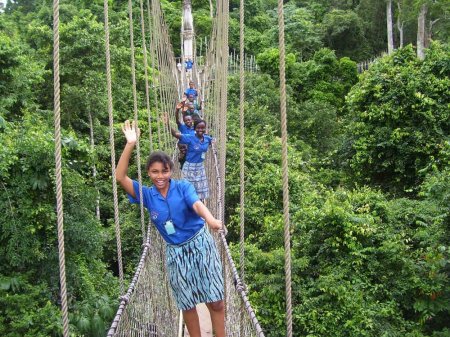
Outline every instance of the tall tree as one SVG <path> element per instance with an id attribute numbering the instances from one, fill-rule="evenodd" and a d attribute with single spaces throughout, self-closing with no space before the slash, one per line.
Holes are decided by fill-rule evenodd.
<path id="1" fill-rule="evenodd" d="M 387 0 L 386 5 L 386 10 L 387 26 L 387 30 L 388 50 L 388 54 L 392 53 L 394 49 L 393 29 L 392 10 L 392 0 Z"/>
<path id="2" fill-rule="evenodd" d="M 398 11 L 397 16 L 397 28 L 399 32 L 399 46 L 401 49 L 404 45 L 404 25 L 403 10 L 402 6 L 401 1 L 398 1 L 397 4 Z"/>
<path id="3" fill-rule="evenodd" d="M 420 7 L 418 18 L 417 42 L 417 55 L 419 59 L 423 60 L 425 57 L 425 46 L 427 34 L 426 33 L 426 18 L 428 10 L 428 5 L 425 1 Z"/>

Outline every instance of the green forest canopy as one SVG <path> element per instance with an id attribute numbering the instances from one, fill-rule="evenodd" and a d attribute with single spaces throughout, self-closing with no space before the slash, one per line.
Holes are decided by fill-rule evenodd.
<path id="1" fill-rule="evenodd" d="M 293 270 L 294 336 L 450 336 L 450 293 L 449 289 L 450 169 L 450 89 L 449 10 L 447 1 L 393 0 L 396 48 L 400 42 L 399 28 L 403 27 L 403 48 L 380 58 L 365 73 L 358 75 L 355 63 L 378 55 L 387 49 L 386 2 L 377 0 L 301 0 L 285 2 L 287 58 L 288 116 Z M 8 4 L 0 19 L 0 270 L 0 336 L 61 336 L 54 186 L 51 1 L 20 0 Z M 118 287 L 112 209 L 106 111 L 103 34 L 103 2 L 78 0 L 61 2 L 61 44 L 64 202 L 70 322 L 73 335 L 103 336 L 117 308 Z M 278 72 L 276 1 L 246 0 L 246 51 L 255 55 L 261 72 L 246 75 L 246 280 L 251 301 L 267 336 L 283 336 L 285 331 L 282 199 L 281 195 Z M 111 42 L 116 121 L 130 118 L 132 103 L 128 25 L 125 1 L 111 1 Z M 230 242 L 237 242 L 239 218 L 238 121 L 239 84 L 236 76 L 229 77 L 226 213 Z M 121 207 L 125 268 L 129 279 L 139 254 L 141 240 L 137 209 L 130 208 L 122 194 Z M 416 58 L 417 15 L 424 4 L 428 4 L 428 47 L 424 61 Z M 193 1 L 197 38 L 203 41 L 211 32 L 209 0 Z M 162 1 L 175 50 L 179 49 L 181 1 Z M 231 1 L 230 50 L 239 49 L 238 1 Z M 144 80 L 138 77 L 139 106 L 144 106 Z M 89 117 L 93 120 L 95 147 L 91 147 Z M 95 215 L 97 191 L 100 195 L 100 220 Z M 142 44 L 136 25 L 136 44 Z M 92 176 L 92 165 L 96 165 L 97 177 Z M 142 62 L 138 62 L 138 73 L 142 74 Z"/>

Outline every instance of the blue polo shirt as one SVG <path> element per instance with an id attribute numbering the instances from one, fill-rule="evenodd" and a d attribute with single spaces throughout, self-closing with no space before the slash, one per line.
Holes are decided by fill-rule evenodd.
<path id="1" fill-rule="evenodd" d="M 170 244 L 179 244 L 185 242 L 196 234 L 204 225 L 204 221 L 193 209 L 193 204 L 199 199 L 192 184 L 185 180 L 177 180 L 171 179 L 167 196 L 165 199 L 154 186 L 148 187 L 143 185 L 143 204 L 149 212 L 151 220 L 165 241 Z M 131 203 L 139 203 L 139 183 L 133 180 L 133 186 L 136 197 L 134 199 L 130 194 L 128 197 Z M 168 235 L 164 226 L 167 220 L 172 220 L 175 229 L 175 233 Z"/>
<path id="2" fill-rule="evenodd" d="M 179 141 L 180 144 L 187 144 L 188 146 L 186 157 L 186 161 L 192 163 L 200 163 L 204 161 L 206 152 L 207 152 L 209 147 L 212 142 L 212 138 L 208 135 L 203 135 L 203 142 L 197 137 L 195 135 L 181 134 Z"/>
<path id="3" fill-rule="evenodd" d="M 195 135 L 195 131 L 193 127 L 190 128 L 184 124 L 179 124 L 178 129 L 179 130 L 181 134 L 188 134 Z"/>
<path id="4" fill-rule="evenodd" d="M 188 88 L 187 88 L 184 93 L 186 96 L 187 98 L 189 95 L 193 95 L 196 99 L 198 96 L 198 94 L 197 89 L 193 88 L 194 89 Z"/>

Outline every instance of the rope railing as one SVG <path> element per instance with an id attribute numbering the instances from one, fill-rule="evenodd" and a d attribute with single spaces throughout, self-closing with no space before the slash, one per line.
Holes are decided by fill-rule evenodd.
<path id="1" fill-rule="evenodd" d="M 385 51 L 376 56 L 375 56 L 357 63 L 357 70 L 360 74 L 368 70 L 375 61 L 379 58 L 384 56 L 388 54 L 388 53 L 389 52 Z"/>
<path id="2" fill-rule="evenodd" d="M 146 242 L 143 245 L 143 250 L 133 278 L 125 295 L 121 296 L 118 310 L 107 335 L 108 337 L 117 336 L 130 336 L 132 330 L 136 335 L 155 336 L 175 336 L 178 319 L 178 312 L 173 306 L 166 310 L 162 311 L 151 309 L 151 303 L 155 303 L 158 299 L 162 304 L 169 298 L 171 298 L 171 293 L 162 284 L 165 279 L 165 269 L 164 264 L 159 263 L 160 258 L 157 255 L 159 250 L 163 249 L 163 243 L 155 229 L 151 226 L 148 226 Z M 161 277 L 160 282 L 142 282 L 142 279 L 150 280 L 155 279 L 155 275 Z M 144 333 L 154 333 L 154 335 Z"/>
<path id="3" fill-rule="evenodd" d="M 133 278 L 125 295 L 121 296 L 118 310 L 109 330 L 107 336 L 113 336 L 118 327 L 121 318 L 124 313 L 125 308 L 129 301 L 131 296 L 133 293 L 138 280 L 142 270 L 143 270 L 145 260 L 148 254 L 150 246 L 149 234 L 147 236 L 146 242 L 144 244 L 144 249 L 140 259 Z"/>
<path id="4" fill-rule="evenodd" d="M 228 60 L 228 74 L 236 74 L 240 72 L 240 64 L 242 63 L 244 68 L 244 72 L 256 73 L 260 71 L 258 64 L 254 55 L 250 55 L 246 54 L 242 55 L 234 51 L 231 53 L 229 53 Z M 197 67 L 197 69 L 203 69 L 205 65 L 205 57 L 201 53 L 194 57 L 194 68 Z M 182 57 L 177 57 L 175 62 L 181 64 Z M 245 61 L 240 62 L 241 59 Z M 194 70 L 194 74 L 196 72 L 195 68 Z"/>
<path id="5" fill-rule="evenodd" d="M 239 54 L 234 51 L 229 54 L 228 69 L 228 73 L 233 74 L 240 73 L 240 67 L 242 63 L 245 72 L 255 73 L 259 72 L 260 69 L 257 63 L 255 55 L 249 55 L 244 53 L 241 48 Z M 240 61 L 243 60 L 243 62 Z"/>
<path id="6" fill-rule="evenodd" d="M 234 287 L 240 298 L 248 314 L 247 320 L 249 319 L 258 337 L 263 337 L 264 334 L 253 309 L 249 301 L 246 293 L 247 291 L 245 284 L 240 278 L 229 248 L 224 231 L 219 231 L 218 238 L 221 245 L 225 251 L 226 259 L 230 272 Z M 239 304 L 232 308 L 234 316 L 230 314 L 230 308 L 228 311 L 229 314 L 227 318 L 227 336 L 240 336 L 243 331 L 245 331 L 244 336 L 249 336 L 250 330 L 248 327 L 244 327 L 247 322 L 240 321 L 239 308 Z M 220 174 L 218 157 L 215 145 L 213 145 L 213 156 L 214 168 L 216 176 L 216 187 L 219 193 L 217 194 L 221 195 L 222 180 Z M 239 302 L 230 295 L 227 299 L 227 307 L 232 307 L 229 302 L 234 303 Z M 224 203 L 221 197 L 217 201 L 219 209 L 223 209 Z M 227 278 L 228 281 L 231 278 Z"/>

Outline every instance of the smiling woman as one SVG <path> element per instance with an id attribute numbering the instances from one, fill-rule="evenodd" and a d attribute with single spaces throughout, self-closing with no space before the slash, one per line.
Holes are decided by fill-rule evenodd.
<path id="1" fill-rule="evenodd" d="M 196 305 L 204 302 L 209 309 L 216 336 L 225 337 L 224 316 L 222 267 L 214 240 L 205 226 L 205 221 L 214 230 L 222 230 L 222 222 L 214 217 L 205 205 L 200 200 L 192 184 L 187 181 L 171 179 L 173 163 L 166 153 L 158 151 L 150 155 L 146 165 L 146 170 L 153 184 L 151 187 L 142 186 L 142 203 L 149 211 L 152 222 L 166 243 L 166 262 L 171 286 L 179 309 L 183 311 L 184 320 L 191 336 L 200 336 L 200 328 Z M 126 121 L 122 129 L 128 142 L 119 160 L 116 171 L 116 179 L 128 194 L 131 203 L 140 203 L 139 186 L 138 182 L 129 178 L 127 174 L 130 158 L 139 135 L 139 131 L 134 122 Z"/>
<path id="2" fill-rule="evenodd" d="M 187 145 L 186 159 L 182 169 L 183 178 L 187 180 L 193 184 L 200 199 L 204 200 L 209 197 L 209 188 L 205 168 L 203 163 L 206 157 L 206 154 L 213 141 L 212 137 L 206 134 L 206 122 L 203 120 L 197 120 L 194 124 L 194 134 L 185 134 L 178 132 L 169 127 L 167 118 L 165 121 L 170 130 L 172 135 L 179 140 L 179 144 L 183 144 Z"/>

